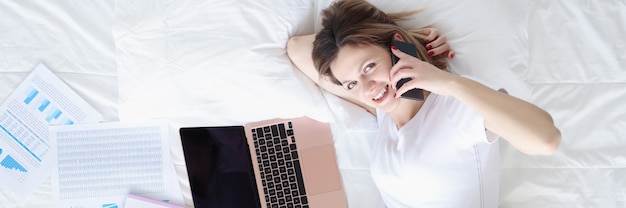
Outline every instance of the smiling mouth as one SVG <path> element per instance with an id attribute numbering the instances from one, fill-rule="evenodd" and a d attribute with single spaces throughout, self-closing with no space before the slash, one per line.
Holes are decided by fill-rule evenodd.
<path id="1" fill-rule="evenodd" d="M 386 94 L 388 90 L 389 85 L 387 85 L 382 89 L 378 92 L 378 94 L 371 100 L 378 101 L 383 98 Z"/>

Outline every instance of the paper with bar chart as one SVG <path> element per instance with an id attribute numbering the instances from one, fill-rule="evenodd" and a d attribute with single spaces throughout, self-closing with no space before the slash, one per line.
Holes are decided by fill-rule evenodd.
<path id="1" fill-rule="evenodd" d="M 93 108 L 47 68 L 40 63 L 0 106 L 0 176 L 0 184 L 5 190 L 10 190 L 19 201 L 23 201 L 50 175 L 51 167 L 51 160 L 56 160 L 56 156 L 50 154 L 50 148 L 54 145 L 50 142 L 48 125 L 71 125 L 77 123 L 94 123 L 102 120 L 102 115 Z"/>

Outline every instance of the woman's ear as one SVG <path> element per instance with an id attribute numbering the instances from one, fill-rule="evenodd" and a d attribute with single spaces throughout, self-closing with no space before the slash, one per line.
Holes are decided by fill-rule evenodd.
<path id="1" fill-rule="evenodd" d="M 394 38 L 394 40 L 404 41 L 404 38 L 399 33 L 395 33 Z"/>

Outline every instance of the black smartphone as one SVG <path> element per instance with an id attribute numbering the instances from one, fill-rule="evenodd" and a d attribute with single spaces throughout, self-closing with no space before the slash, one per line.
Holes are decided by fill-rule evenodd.
<path id="1" fill-rule="evenodd" d="M 406 42 L 394 40 L 392 43 L 392 45 L 396 46 L 399 50 L 410 55 L 414 57 L 419 58 L 416 46 L 413 44 Z M 402 94 L 400 97 L 401 98 L 409 99 L 423 102 L 424 98 L 423 89 L 414 88 Z M 398 89 L 404 85 L 404 84 L 409 81 L 413 78 L 401 78 L 396 85 L 396 89 Z M 392 61 L 392 65 L 395 65 L 400 59 L 392 53 L 391 54 Z"/>

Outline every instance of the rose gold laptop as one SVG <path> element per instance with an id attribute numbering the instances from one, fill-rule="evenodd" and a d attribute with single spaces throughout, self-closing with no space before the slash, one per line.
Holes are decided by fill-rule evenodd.
<path id="1" fill-rule="evenodd" d="M 193 198 L 195 207 L 250 207 L 277 208 L 302 207 L 347 207 L 347 203 L 340 179 L 330 126 L 306 117 L 289 119 L 276 119 L 250 123 L 243 126 L 211 127 L 186 127 L 179 129 Z"/>

